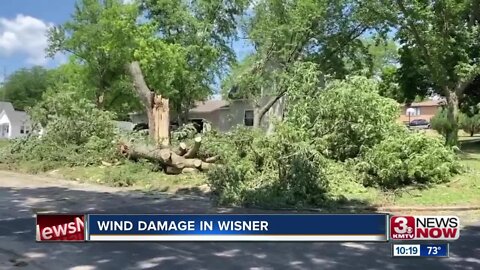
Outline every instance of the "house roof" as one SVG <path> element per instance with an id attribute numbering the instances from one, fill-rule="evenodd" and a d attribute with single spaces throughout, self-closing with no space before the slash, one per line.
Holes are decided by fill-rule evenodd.
<path id="1" fill-rule="evenodd" d="M 10 110 L 12 111 L 4 110 L 3 109 L 2 113 L 5 113 L 11 123 L 24 123 L 29 121 L 30 119 L 27 113 L 23 111 L 18 111 Z"/>
<path id="2" fill-rule="evenodd" d="M 221 109 L 226 108 L 229 106 L 229 102 L 225 100 L 207 100 L 209 101 L 196 102 L 196 106 L 192 109 L 189 111 L 198 113 L 205 112 L 212 112 Z"/>

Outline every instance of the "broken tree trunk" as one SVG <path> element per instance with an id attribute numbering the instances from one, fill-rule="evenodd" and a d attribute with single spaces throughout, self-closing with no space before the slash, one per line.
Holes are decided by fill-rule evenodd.
<path id="1" fill-rule="evenodd" d="M 160 163 L 167 174 L 177 174 L 198 171 L 206 171 L 215 166 L 214 162 L 219 158 L 215 156 L 207 158 L 203 160 L 195 157 L 201 145 L 201 137 L 197 137 L 193 146 L 188 150 L 185 144 L 180 144 L 179 149 L 175 150 L 168 148 L 158 148 L 157 146 L 138 143 L 133 141 L 125 142 L 120 142 L 120 150 L 121 154 L 133 160 L 146 159 L 156 163 Z M 186 153 L 182 156 L 180 153 Z"/>
<path id="2" fill-rule="evenodd" d="M 153 113 L 154 121 L 154 141 L 163 146 L 167 146 L 170 145 L 170 133 L 169 124 L 170 120 L 169 113 L 169 100 L 164 98 L 160 95 L 154 95 Z"/>
<path id="3" fill-rule="evenodd" d="M 169 100 L 164 98 L 160 95 L 156 95 L 148 86 L 146 82 L 139 63 L 137 62 L 133 62 L 128 65 L 127 69 L 133 81 L 134 90 L 137 94 L 147 113 L 148 119 L 150 137 L 159 145 L 166 146 L 170 144 L 170 133 L 169 126 L 170 121 L 169 110 Z"/>

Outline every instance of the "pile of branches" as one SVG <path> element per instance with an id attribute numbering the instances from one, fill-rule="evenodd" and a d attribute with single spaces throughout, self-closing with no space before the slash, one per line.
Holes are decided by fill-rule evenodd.
<path id="1" fill-rule="evenodd" d="M 194 140 L 192 147 L 187 147 L 187 143 L 180 143 L 176 149 L 172 149 L 171 147 L 167 147 L 142 144 L 143 143 L 137 143 L 133 140 L 126 142 L 120 142 L 119 149 L 121 154 L 127 158 L 135 161 L 141 159 L 145 159 L 158 164 L 162 167 L 165 173 L 170 174 L 176 174 L 198 172 L 202 172 L 207 171 L 213 167 L 218 158 L 217 156 L 208 157 L 200 159 L 197 155 L 201 146 L 202 138 L 198 135 Z"/>

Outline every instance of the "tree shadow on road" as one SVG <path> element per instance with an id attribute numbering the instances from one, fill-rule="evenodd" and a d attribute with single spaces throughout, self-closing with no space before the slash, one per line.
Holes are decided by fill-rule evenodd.
<path id="1" fill-rule="evenodd" d="M 184 242 L 169 242 L 127 243 L 122 242 L 100 243 L 35 243 L 34 212 L 79 213 L 239 213 L 251 212 L 260 213 L 264 211 L 249 209 L 231 209 L 213 208 L 208 200 L 203 198 L 156 195 L 147 197 L 134 193 L 110 193 L 79 190 L 58 187 L 26 188 L 2 187 L 0 191 L 0 254 L 0 269 L 173 269 L 409 269 L 480 269 L 480 226 L 471 226 L 462 232 L 461 239 L 451 244 L 451 259 L 391 259 L 390 254 L 390 245 L 385 243 L 289 243 L 205 242 L 198 243 Z M 12 265 L 26 266 L 21 268 Z"/>

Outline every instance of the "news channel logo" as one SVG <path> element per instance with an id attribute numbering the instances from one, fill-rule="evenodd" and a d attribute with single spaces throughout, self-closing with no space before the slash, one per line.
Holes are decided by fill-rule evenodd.
<path id="1" fill-rule="evenodd" d="M 392 216 L 390 219 L 390 239 L 393 240 L 457 240 L 460 235 L 460 219 L 455 216 Z"/>

